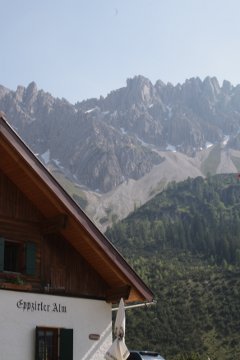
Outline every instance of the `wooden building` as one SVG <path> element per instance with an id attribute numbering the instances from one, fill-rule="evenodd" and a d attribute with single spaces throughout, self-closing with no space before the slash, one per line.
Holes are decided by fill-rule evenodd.
<path id="1" fill-rule="evenodd" d="M 93 360 L 101 360 L 112 342 L 111 327 L 111 314 L 112 304 L 117 303 L 122 296 L 128 303 L 152 301 L 154 295 L 114 247 L 90 220 L 39 161 L 9 125 L 1 112 L 0 115 L 0 324 L 0 348 L 5 360 Z"/>

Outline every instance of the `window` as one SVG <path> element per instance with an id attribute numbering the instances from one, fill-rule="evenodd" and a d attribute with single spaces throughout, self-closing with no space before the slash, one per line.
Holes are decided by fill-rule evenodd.
<path id="1" fill-rule="evenodd" d="M 14 272 L 25 273 L 29 275 L 35 275 L 36 244 L 31 242 L 21 243 L 23 242 L 18 242 L 2 238 L 0 238 L 0 271 L 5 271 Z"/>
<path id="2" fill-rule="evenodd" d="M 21 260 L 22 249 L 22 245 L 19 243 L 12 242 L 8 241 L 5 241 L 4 254 L 4 270 L 7 271 L 16 272 L 20 272 L 21 268 Z"/>
<path id="3" fill-rule="evenodd" d="M 39 360 L 57 360 L 58 358 L 58 329 L 38 328 L 36 330 L 36 359 Z"/>
<path id="4" fill-rule="evenodd" d="M 73 360 L 73 329 L 58 328 L 38 327 L 36 329 L 36 353 L 35 360 Z"/>

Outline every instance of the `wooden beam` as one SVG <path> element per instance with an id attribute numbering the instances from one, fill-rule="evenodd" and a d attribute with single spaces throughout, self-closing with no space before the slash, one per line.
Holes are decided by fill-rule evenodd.
<path id="1" fill-rule="evenodd" d="M 125 300 L 127 300 L 129 297 L 131 289 L 131 286 L 129 285 L 123 285 L 125 286 L 114 288 L 110 288 L 112 289 L 107 290 L 106 297 L 106 301 L 109 302 L 115 303 L 119 302 L 122 297 Z"/>
<path id="2" fill-rule="evenodd" d="M 61 229 L 65 229 L 67 225 L 67 221 L 68 219 L 67 215 L 63 214 L 61 214 L 55 217 L 51 218 L 50 218 L 43 222 L 42 221 L 41 228 L 41 232 L 44 234 L 48 234 L 55 233 L 61 230 Z"/>

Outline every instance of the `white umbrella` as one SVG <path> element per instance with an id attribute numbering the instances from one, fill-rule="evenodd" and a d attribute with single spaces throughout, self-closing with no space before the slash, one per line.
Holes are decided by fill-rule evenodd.
<path id="1" fill-rule="evenodd" d="M 119 305 L 119 306 L 116 317 L 114 328 L 114 334 L 116 338 L 107 352 L 105 356 L 105 360 L 126 360 L 130 354 L 125 344 L 125 312 L 123 299 L 121 298 Z"/>

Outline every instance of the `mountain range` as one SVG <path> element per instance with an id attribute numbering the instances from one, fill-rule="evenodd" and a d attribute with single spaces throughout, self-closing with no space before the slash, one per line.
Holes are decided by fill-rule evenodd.
<path id="1" fill-rule="evenodd" d="M 80 204 L 98 226 L 103 230 L 114 221 L 124 217 L 135 208 L 144 203 L 165 187 L 171 180 L 179 181 L 189 177 L 205 176 L 208 174 L 236 172 L 240 170 L 240 85 L 234 86 L 226 80 L 220 85 L 215 77 L 208 77 L 203 80 L 197 77 L 186 80 L 183 84 L 172 85 L 159 80 L 153 85 L 149 79 L 142 76 L 136 76 L 128 80 L 125 87 L 110 92 L 106 97 L 94 98 L 72 104 L 65 99 L 55 98 L 43 90 L 38 90 L 37 85 L 33 82 L 26 87 L 20 86 L 14 91 L 0 85 L 0 110 L 5 112 L 7 119 L 28 145 L 44 164 Z"/>

